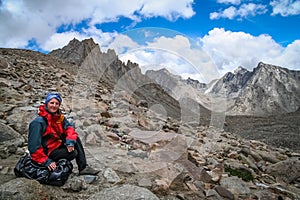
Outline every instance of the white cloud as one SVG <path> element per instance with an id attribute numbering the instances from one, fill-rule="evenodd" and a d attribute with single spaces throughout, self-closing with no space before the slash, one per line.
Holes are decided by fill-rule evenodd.
<path id="1" fill-rule="evenodd" d="M 249 16 L 254 16 L 264 14 L 267 12 L 267 8 L 265 5 L 259 4 L 249 3 L 247 4 L 243 4 L 238 8 L 231 6 L 219 12 L 216 12 L 210 13 L 210 19 L 215 20 L 213 19 L 226 18 L 230 19 L 239 18 L 245 18 Z"/>
<path id="2" fill-rule="evenodd" d="M 289 68 L 289 69 L 300 70 L 300 57 L 299 59 L 300 51 L 300 40 L 295 40 L 295 41 L 287 46 L 282 52 L 280 56 L 266 59 L 266 62 L 271 63 L 273 63 L 277 65 Z"/>
<path id="3" fill-rule="evenodd" d="M 111 48 L 115 49 L 120 59 L 126 63 L 129 60 L 139 64 L 143 72 L 150 69 L 157 70 L 163 68 L 167 68 L 170 72 L 180 75 L 185 79 L 189 77 L 196 79 L 202 82 L 208 82 L 214 78 L 218 78 L 227 72 L 232 71 L 241 65 L 251 71 L 260 61 L 271 64 L 277 65 L 291 69 L 300 70 L 300 40 L 295 41 L 286 47 L 283 47 L 274 41 L 270 35 L 264 35 L 254 36 L 244 32 L 237 32 L 227 31 L 222 28 L 215 28 L 202 38 L 200 38 L 200 46 L 195 45 L 190 39 L 183 35 L 177 35 L 170 37 L 163 34 L 157 34 L 151 29 L 142 31 L 145 35 L 145 42 L 140 37 L 136 38 L 132 38 L 125 34 L 111 33 L 99 33 L 97 29 L 93 30 L 92 29 L 86 30 L 84 35 L 78 35 L 74 32 L 64 33 L 55 37 L 48 44 L 52 44 L 56 41 L 61 41 L 61 44 L 57 43 L 58 48 L 64 46 L 64 41 L 69 41 L 75 37 L 81 39 L 85 39 L 91 34 L 98 33 L 98 37 L 94 37 L 95 41 L 100 44 L 107 43 L 106 49 Z M 149 37 L 148 36 L 158 35 L 149 41 L 146 41 Z M 129 35 L 136 35 L 131 31 Z M 137 33 L 141 29 L 136 29 Z M 163 29 L 161 31 L 165 33 Z"/>
<path id="4" fill-rule="evenodd" d="M 300 69 L 300 59 L 299 55 L 300 51 L 300 41 L 296 40 L 285 48 L 280 45 L 273 40 L 269 35 L 263 35 L 255 36 L 242 32 L 236 32 L 226 31 L 221 28 L 213 28 L 207 35 L 200 39 L 203 45 L 203 49 L 211 56 L 219 70 L 221 74 L 223 74 L 229 71 L 232 71 L 239 66 L 242 66 L 250 70 L 257 66 L 258 62 L 262 61 L 270 64 L 279 65 L 286 68 L 295 69 Z"/>
<path id="5" fill-rule="evenodd" d="M 22 9 L 27 9 L 22 1 L 15 1 L 13 0 L 8 2 L 4 1 L 2 2 L 2 6 L 0 9 L 0 46 L 9 47 L 13 47 L 20 48 L 26 46 L 29 40 L 35 36 L 36 38 L 40 38 L 41 35 L 45 35 L 45 37 L 49 36 L 52 32 L 56 31 L 52 27 L 48 26 L 43 26 L 43 21 L 40 16 L 36 14 L 26 15 Z"/>
<path id="6" fill-rule="evenodd" d="M 237 5 L 241 3 L 241 0 L 217 0 L 217 3 L 230 4 L 232 4 Z"/>
<path id="7" fill-rule="evenodd" d="M 296 15 L 300 14 L 300 1 L 298 0 L 273 0 L 275 1 L 271 1 L 270 4 L 273 8 L 273 10 L 272 15 L 276 15 L 278 14 L 282 16 L 285 16 Z"/>
<path id="8" fill-rule="evenodd" d="M 140 47 L 137 42 L 133 40 L 129 37 L 127 35 L 121 34 L 119 34 L 115 36 L 104 42 L 107 44 L 102 43 L 105 49 L 114 49 L 117 55 L 118 55 L 122 56 L 122 54 L 124 54 L 124 52 L 129 51 L 133 49 L 137 49 L 140 48 Z M 124 59 L 125 63 L 126 61 L 131 59 Z M 135 59 L 131 60 L 133 61 L 137 60 Z M 124 55 L 123 56 L 124 57 Z"/>
<path id="9" fill-rule="evenodd" d="M 79 40 L 81 40 L 85 39 L 85 37 L 81 35 L 77 32 L 75 32 L 71 31 L 71 32 L 58 33 L 54 34 L 41 46 L 42 48 L 43 49 L 47 51 L 51 51 L 51 50 L 60 48 L 67 45 L 73 38 L 75 38 Z"/>
<path id="10" fill-rule="evenodd" d="M 264 14 L 267 12 L 267 7 L 265 5 L 259 4 L 247 3 L 249 4 L 242 4 L 239 9 L 238 11 L 238 15 L 242 17 L 252 16 Z"/>
<path id="11" fill-rule="evenodd" d="M 139 37 L 139 45 L 134 39 L 127 36 L 120 36 L 121 39 L 117 38 L 110 47 L 117 46 L 117 49 L 121 49 L 122 54 L 118 54 L 120 59 L 126 63 L 128 59 L 133 62 L 138 63 L 143 72 L 150 69 L 157 70 L 163 68 L 167 68 L 171 72 L 183 76 L 184 78 L 193 77 L 202 77 L 201 81 L 207 82 L 219 76 L 218 70 L 208 55 L 198 46 L 186 37 L 177 33 L 177 35 L 170 37 L 164 35 L 158 34 L 159 35 L 150 41 L 141 42 Z M 144 31 L 147 35 L 155 35 L 152 29 Z M 164 33 L 165 29 L 157 29 L 156 31 Z"/>
<path id="12" fill-rule="evenodd" d="M 172 21 L 173 21 L 179 18 L 179 17 L 188 18 L 192 17 L 195 13 L 192 8 L 192 5 L 193 1 L 189 0 L 173 1 L 175 0 L 155 0 L 157 1 L 149 0 L 145 0 L 142 8 L 140 11 L 141 14 L 147 17 L 163 16 L 164 17 Z"/>
<path id="13" fill-rule="evenodd" d="M 295 41 L 286 47 L 284 47 L 274 41 L 271 36 L 264 34 L 256 36 L 243 32 L 237 32 L 227 31 L 222 28 L 215 28 L 199 40 L 201 45 L 195 48 L 193 43 L 189 39 L 182 35 L 177 35 L 173 37 L 160 36 L 149 42 L 144 46 L 137 46 L 131 50 L 130 54 L 123 54 L 123 59 L 128 59 L 139 64 L 143 70 L 166 68 L 174 74 L 178 74 L 185 78 L 191 77 L 196 78 L 201 81 L 207 82 L 214 78 L 219 77 L 229 71 L 234 71 L 238 66 L 242 66 L 252 71 L 260 61 L 270 64 L 277 65 L 291 69 L 300 70 L 300 40 Z"/>
<path id="14" fill-rule="evenodd" d="M 16 0 L 2 0 L 0 11 L 0 47 L 25 47 L 28 41 L 34 38 L 40 46 L 49 46 L 46 42 L 52 37 L 53 41 L 57 36 L 57 28 L 64 25 L 69 25 L 73 26 L 85 20 L 88 22 L 88 29 L 93 27 L 96 24 L 100 24 L 106 22 L 118 21 L 119 17 L 125 17 L 137 22 L 146 17 L 164 17 L 169 20 L 175 20 L 180 17 L 189 18 L 195 14 L 192 7 L 193 0 L 185 0 L 177 2 L 170 0 L 161 0 L 157 1 L 143 0 L 132 0 L 128 1 L 110 0 L 90 0 L 88 3 L 83 0 L 58 0 L 44 1 L 28 0 L 24 1 Z M 65 35 L 71 35 L 75 33 L 70 32 Z M 75 34 L 85 34 L 80 32 Z"/>
<path id="15" fill-rule="evenodd" d="M 42 44 L 41 48 L 45 50 L 46 51 L 50 51 L 54 49 L 60 48 L 66 45 L 74 38 L 79 39 L 77 40 L 82 40 L 90 38 L 93 38 L 94 42 L 98 43 L 99 44 L 105 44 L 105 42 L 109 42 L 111 39 L 117 35 L 117 33 L 113 32 L 105 32 L 105 33 L 100 30 L 99 30 L 94 27 L 92 27 L 88 29 L 83 29 L 82 33 L 71 31 L 60 33 L 56 33 L 51 36 Z"/>

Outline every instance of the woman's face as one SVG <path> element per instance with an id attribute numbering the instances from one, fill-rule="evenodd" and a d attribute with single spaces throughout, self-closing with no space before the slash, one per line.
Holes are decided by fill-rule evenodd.
<path id="1" fill-rule="evenodd" d="M 60 103 L 56 98 L 52 98 L 47 104 L 48 110 L 49 112 L 54 113 L 58 111 L 60 104 Z"/>

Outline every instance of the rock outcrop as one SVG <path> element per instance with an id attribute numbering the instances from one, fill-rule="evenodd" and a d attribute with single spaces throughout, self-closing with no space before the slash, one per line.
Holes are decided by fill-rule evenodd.
<path id="1" fill-rule="evenodd" d="M 245 86 L 248 81 L 251 77 L 253 73 L 241 67 L 238 67 L 233 73 L 231 72 L 226 73 L 223 77 L 216 81 L 214 81 L 210 84 L 211 86 L 204 92 L 209 93 L 211 93 L 217 95 L 223 95 L 227 97 L 228 98 L 234 98 L 238 97 L 241 91 Z"/>
<path id="2" fill-rule="evenodd" d="M 97 47 L 100 48 L 98 44 L 94 43 L 94 42 L 91 38 L 89 39 L 84 40 L 81 42 L 75 38 L 69 42 L 69 44 L 61 49 L 57 49 L 50 52 L 49 55 L 55 56 L 72 63 L 78 65 L 80 65 L 85 59 L 93 49 Z"/>
<path id="3" fill-rule="evenodd" d="M 300 106 L 300 71 L 293 71 L 283 68 L 277 66 L 259 63 L 257 67 L 253 70 L 253 74 L 241 91 L 238 97 L 236 98 L 234 107 L 231 110 L 232 113 L 236 113 L 240 114 L 245 113 L 252 113 L 257 115 L 274 114 L 287 113 L 294 112 L 298 110 Z"/>

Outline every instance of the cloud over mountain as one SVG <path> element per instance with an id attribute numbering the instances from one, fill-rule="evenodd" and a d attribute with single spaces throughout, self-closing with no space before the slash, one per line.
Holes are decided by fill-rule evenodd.
<path id="1" fill-rule="evenodd" d="M 260 61 L 294 69 L 299 69 L 299 41 L 298 32 L 293 25 L 295 21 L 294 15 L 300 15 L 300 1 L 289 0 L 253 1 L 229 0 L 205 1 L 184 0 L 176 2 L 169 0 L 152 1 L 148 0 L 136 1 L 116 1 L 93 0 L 88 2 L 82 0 L 50 1 L 42 1 L 28 0 L 24 1 L 12 0 L 1 0 L 0 5 L 0 47 L 23 48 L 39 51 L 46 53 L 66 45 L 68 41 L 74 38 L 81 40 L 89 38 L 100 44 L 101 48 L 112 47 L 122 54 L 124 59 L 130 59 L 148 68 L 155 67 L 168 66 L 186 78 L 190 77 L 200 80 L 202 75 L 192 70 L 199 62 L 199 51 L 210 56 L 209 60 L 213 62 L 220 75 L 232 70 L 241 64 L 251 70 Z M 172 31 L 179 34 L 149 36 L 150 40 L 145 40 L 141 43 L 138 35 L 129 35 L 125 32 L 148 27 L 164 28 L 166 33 Z M 140 50 L 125 54 L 126 49 L 139 49 Z M 148 51 L 154 47 L 163 50 L 159 52 Z M 191 43 L 199 43 L 197 48 Z"/>

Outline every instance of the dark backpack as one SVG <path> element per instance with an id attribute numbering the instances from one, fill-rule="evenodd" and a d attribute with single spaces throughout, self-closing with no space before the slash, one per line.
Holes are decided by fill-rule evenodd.
<path id="1" fill-rule="evenodd" d="M 14 169 L 14 172 L 17 177 L 25 177 L 29 179 L 33 179 L 36 180 L 42 184 L 52 185 L 56 186 L 60 186 L 64 185 L 67 180 L 69 176 L 72 172 L 73 166 L 71 162 L 65 159 L 61 159 L 57 162 L 56 163 L 57 166 L 55 170 L 51 171 L 46 167 L 38 164 L 32 161 L 32 160 L 29 153 L 26 153 L 25 155 L 20 158 L 16 165 Z"/>

